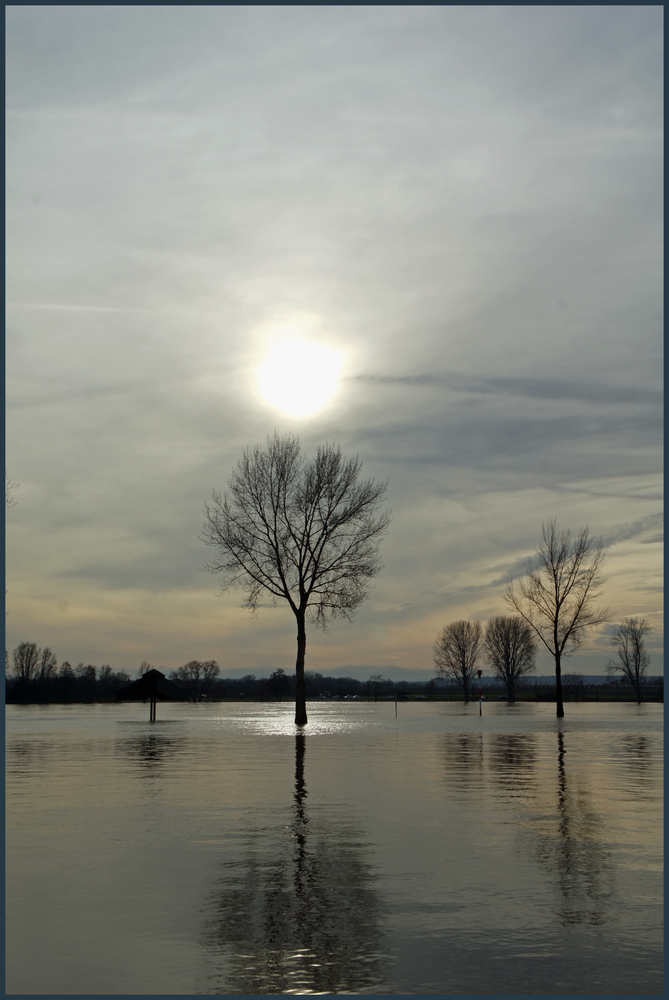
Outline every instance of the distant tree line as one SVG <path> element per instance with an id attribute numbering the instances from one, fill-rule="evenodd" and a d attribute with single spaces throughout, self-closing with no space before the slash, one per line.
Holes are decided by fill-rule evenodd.
<path id="1" fill-rule="evenodd" d="M 66 660 L 61 665 L 49 647 L 41 649 L 34 643 L 22 642 L 13 652 L 11 659 L 6 651 L 6 703 L 75 703 L 114 702 L 118 691 L 133 680 L 124 670 L 114 672 L 109 665 L 98 666 L 81 663 L 74 667 Z M 296 678 L 279 668 L 265 678 L 249 674 L 239 678 L 221 678 L 219 665 L 214 661 L 193 660 L 169 673 L 169 678 L 185 688 L 192 702 L 237 699 L 257 701 L 281 701 L 294 699 Z M 437 687 L 434 682 L 393 682 L 375 674 L 368 682 L 346 677 L 329 677 L 310 671 L 305 671 L 306 694 L 312 698 L 375 698 L 397 694 L 399 698 L 417 697 L 436 697 Z M 143 660 L 136 673 L 141 676 L 153 668 L 149 662 Z"/>
<path id="2" fill-rule="evenodd" d="M 50 648 L 40 649 L 33 643 L 21 643 L 13 652 L 11 663 L 6 653 L 6 701 L 11 704 L 46 703 L 108 703 L 116 701 L 116 693 L 133 679 L 123 670 L 116 672 L 108 665 L 77 664 L 74 668 L 67 660 L 59 665 Z M 268 702 L 292 701 L 295 696 L 296 677 L 279 668 L 266 677 L 248 674 L 240 678 L 221 677 L 217 662 L 193 660 L 169 674 L 170 679 L 184 686 L 192 702 L 236 700 Z M 438 678 L 427 681 L 392 681 L 379 673 L 371 675 L 367 681 L 349 677 L 335 677 L 305 670 L 306 695 L 311 699 L 398 700 L 463 700 L 463 688 L 451 676 L 450 683 Z M 587 684 L 578 673 L 563 676 L 563 695 L 567 701 L 629 700 L 638 698 L 636 689 L 623 678 L 599 684 Z M 555 699 L 555 683 L 536 682 L 533 677 L 523 675 L 515 682 L 515 697 L 524 700 L 551 701 Z M 644 700 L 663 700 L 662 678 L 643 678 L 639 688 Z M 498 675 L 483 681 L 487 697 L 508 697 L 508 687 Z M 141 676 L 153 667 L 144 660 L 136 672 Z"/>
<path id="3" fill-rule="evenodd" d="M 59 665 L 56 656 L 48 646 L 41 650 L 35 643 L 23 642 L 13 651 L 11 662 L 6 650 L 6 675 L 5 682 L 7 703 L 90 703 L 114 702 L 118 691 L 130 683 L 132 679 L 124 670 L 114 672 L 109 664 L 98 666 L 81 662 L 74 668 L 68 660 Z M 215 661 L 202 662 L 193 660 L 171 672 L 170 678 L 184 687 L 192 701 L 197 702 L 206 697 L 220 669 Z M 143 660 L 137 671 L 139 678 L 153 668 L 151 664 Z"/>
<path id="4" fill-rule="evenodd" d="M 48 646 L 41 650 L 35 643 L 23 642 L 13 651 L 11 665 L 6 651 L 6 702 L 11 703 L 78 703 L 113 702 L 119 689 L 129 683 L 131 679 L 124 671 L 114 672 L 108 663 L 99 667 L 81 662 L 74 668 L 68 660 L 58 664 L 57 658 Z"/>

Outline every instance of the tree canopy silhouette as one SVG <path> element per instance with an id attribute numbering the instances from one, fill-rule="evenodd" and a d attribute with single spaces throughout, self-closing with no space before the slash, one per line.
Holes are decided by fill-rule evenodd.
<path id="1" fill-rule="evenodd" d="M 505 683 L 509 702 L 515 701 L 515 687 L 520 678 L 534 670 L 535 651 L 536 647 L 532 630 L 528 623 L 518 616 L 498 616 L 490 619 L 487 625 L 484 640 L 485 650 L 496 674 Z"/>
<path id="2" fill-rule="evenodd" d="M 463 689 L 465 702 L 468 701 L 469 686 L 473 678 L 481 647 L 482 635 L 481 625 L 479 621 L 458 620 L 447 625 L 439 635 L 434 645 L 434 661 L 438 674 L 454 679 Z"/>
<path id="3" fill-rule="evenodd" d="M 617 660 L 609 660 L 606 665 L 606 670 L 610 677 L 619 671 L 622 675 L 622 680 L 631 685 L 637 697 L 637 702 L 641 704 L 641 687 L 651 658 L 645 648 L 644 636 L 652 629 L 647 619 L 631 617 L 625 619 L 615 627 L 611 641 L 617 655 Z"/>
<path id="4" fill-rule="evenodd" d="M 508 586 L 505 597 L 508 605 L 526 621 L 540 641 L 555 659 L 557 717 L 564 717 L 561 674 L 561 659 L 574 653 L 582 644 L 590 627 L 610 620 L 611 614 L 608 608 L 596 608 L 593 603 L 600 592 L 603 581 L 600 570 L 604 555 L 603 542 L 593 543 L 587 525 L 574 537 L 570 531 L 558 529 L 557 519 L 553 518 L 542 524 L 542 544 L 537 551 L 535 559 L 528 562 L 526 576 L 517 582 L 517 589 L 513 582 Z"/>
<path id="5" fill-rule="evenodd" d="M 208 570 L 223 577 L 223 590 L 236 586 L 247 591 L 244 606 L 256 612 L 262 594 L 269 594 L 275 604 L 279 600 L 287 601 L 297 620 L 296 701 L 295 723 L 302 726 L 307 723 L 304 671 L 307 617 L 325 630 L 332 619 L 342 617 L 350 620 L 367 595 L 370 580 L 380 571 L 378 545 L 390 522 L 390 513 L 378 511 L 385 497 L 388 484 L 360 480 L 361 464 L 359 458 L 343 459 L 340 448 L 328 443 L 318 448 L 316 458 L 308 462 L 301 458 L 299 440 L 290 434 L 282 436 L 275 432 L 263 446 L 245 450 L 231 477 L 225 495 L 213 491 L 211 504 L 205 504 L 205 523 L 201 539 L 216 551 L 206 564 Z"/>
<path id="6" fill-rule="evenodd" d="M 170 679 L 179 684 L 186 690 L 194 703 L 201 701 L 207 694 L 220 671 L 218 664 L 213 660 L 203 662 L 195 660 L 191 661 L 171 672 Z"/>

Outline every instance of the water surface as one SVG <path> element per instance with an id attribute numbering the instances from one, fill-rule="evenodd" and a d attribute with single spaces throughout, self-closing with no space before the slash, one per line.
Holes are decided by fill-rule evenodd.
<path id="1" fill-rule="evenodd" d="M 557 720 L 550 704 L 485 704 L 480 718 L 477 704 L 400 703 L 396 720 L 394 703 L 312 703 L 309 726 L 298 735 L 289 704 L 158 705 L 158 722 L 148 723 L 148 705 L 7 706 L 7 992 L 19 994 L 534 993 L 662 993 L 662 705 L 567 704 L 565 720 Z"/>

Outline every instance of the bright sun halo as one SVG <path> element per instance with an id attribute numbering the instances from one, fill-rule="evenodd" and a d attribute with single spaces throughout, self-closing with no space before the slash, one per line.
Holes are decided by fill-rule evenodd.
<path id="1" fill-rule="evenodd" d="M 291 416 L 298 417 L 307 416 L 320 410 L 327 405 L 337 389 L 341 365 L 340 354 L 331 348 L 308 341 L 286 340 L 275 345 L 259 371 L 259 386 L 264 397 L 273 406 Z"/>

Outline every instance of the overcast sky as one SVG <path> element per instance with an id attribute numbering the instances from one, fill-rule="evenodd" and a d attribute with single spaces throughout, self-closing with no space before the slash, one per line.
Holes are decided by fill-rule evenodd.
<path id="1" fill-rule="evenodd" d="M 7 6 L 7 13 L 7 471 L 19 485 L 7 519 L 7 647 L 33 640 L 65 659 L 135 671 L 142 659 L 171 670 L 192 659 L 215 659 L 231 675 L 295 668 L 295 622 L 287 606 L 263 608 L 255 620 L 240 608 L 242 593 L 219 594 L 218 580 L 203 570 L 202 507 L 214 487 L 222 490 L 244 447 L 261 442 L 274 430 L 296 432 L 308 457 L 326 439 L 362 459 L 364 475 L 387 480 L 394 524 L 382 546 L 383 569 L 354 623 L 308 633 L 307 668 L 321 672 L 430 678 L 434 637 L 451 620 L 504 614 L 503 586 L 537 547 L 544 518 L 576 531 L 585 523 L 608 544 L 604 600 L 620 618 L 643 614 L 653 625 L 651 673 L 661 673 L 662 623 L 662 8 L 658 6 Z M 258 390 L 258 370 L 275 342 L 289 331 L 340 352 L 343 376 L 331 402 L 315 414 L 295 419 L 272 407 Z M 603 627 L 563 670 L 603 674 L 610 628 Z"/>

